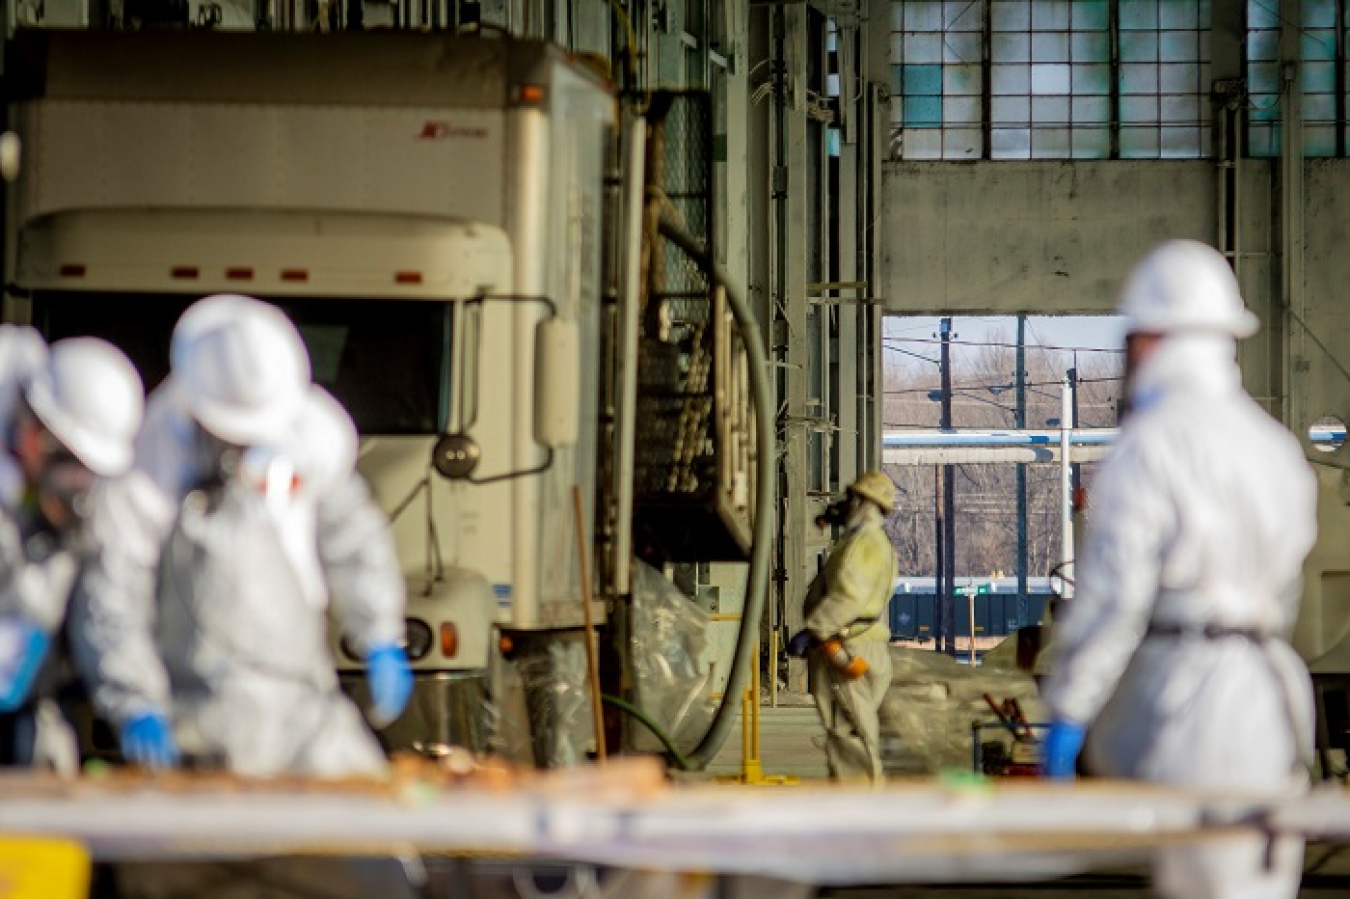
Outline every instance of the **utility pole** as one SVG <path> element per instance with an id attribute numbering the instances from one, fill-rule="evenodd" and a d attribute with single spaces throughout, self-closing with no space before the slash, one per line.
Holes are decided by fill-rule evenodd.
<path id="1" fill-rule="evenodd" d="M 1070 424 L 1076 430 L 1080 425 L 1077 361 L 1075 352 L 1075 365 L 1067 371 L 1067 375 L 1069 386 L 1071 405 L 1071 413 Z M 1081 470 L 1080 463 L 1071 463 L 1071 486 L 1073 491 L 1072 498 L 1075 505 L 1081 486 Z"/>
<path id="2" fill-rule="evenodd" d="M 943 588 L 940 598 L 940 608 L 942 651 L 955 656 L 954 596 L 955 568 L 955 538 L 954 467 L 948 464 L 943 466 Z M 941 429 L 952 430 L 952 391 L 950 353 L 950 343 L 952 336 L 952 318 L 944 317 L 940 324 L 941 347 Z"/>
<path id="3" fill-rule="evenodd" d="M 1017 619 L 1019 628 L 1031 625 L 1028 592 L 1028 543 L 1027 468 L 1025 463 L 1017 463 L 1016 470 L 1017 533 Z M 1016 391 L 1015 428 L 1026 429 L 1025 315 L 1018 314 L 1017 321 L 1016 371 L 1015 377 Z"/>

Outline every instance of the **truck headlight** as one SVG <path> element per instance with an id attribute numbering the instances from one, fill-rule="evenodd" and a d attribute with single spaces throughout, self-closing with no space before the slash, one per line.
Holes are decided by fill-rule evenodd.
<path id="1" fill-rule="evenodd" d="M 410 661 L 417 661 L 427 656 L 433 646 L 433 633 L 431 628 L 421 620 L 409 618 L 405 622 L 405 649 Z"/>

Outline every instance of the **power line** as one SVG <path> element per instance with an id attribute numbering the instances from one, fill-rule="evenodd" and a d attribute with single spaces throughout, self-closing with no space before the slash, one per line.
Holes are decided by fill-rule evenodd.
<path id="1" fill-rule="evenodd" d="M 1052 345 L 1039 343 L 1027 344 L 1028 348 L 1046 351 L 1069 352 L 1087 352 L 1122 355 L 1126 352 L 1123 348 L 1109 348 L 1097 347 Z M 965 341 L 957 339 L 951 339 L 950 344 L 977 347 L 994 347 L 1016 349 L 1016 344 L 998 341 Z M 911 343 L 940 344 L 941 340 L 933 338 L 883 337 L 883 341 Z"/>

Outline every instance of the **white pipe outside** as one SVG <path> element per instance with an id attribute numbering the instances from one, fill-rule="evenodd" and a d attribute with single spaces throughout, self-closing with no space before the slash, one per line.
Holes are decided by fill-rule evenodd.
<path id="1" fill-rule="evenodd" d="M 1067 599 L 1073 595 L 1071 566 L 1074 555 L 1074 532 L 1072 516 L 1071 444 L 1072 436 L 1072 389 L 1067 376 L 1062 381 L 1060 433 L 1061 505 L 1062 533 L 1061 560 L 1063 564 L 1063 596 Z"/>

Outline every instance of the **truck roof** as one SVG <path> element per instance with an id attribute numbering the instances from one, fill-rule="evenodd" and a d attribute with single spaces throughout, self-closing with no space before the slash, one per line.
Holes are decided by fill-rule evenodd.
<path id="1" fill-rule="evenodd" d="M 512 89 L 522 84 L 549 86 L 560 68 L 577 72 L 598 85 L 603 84 L 592 70 L 572 60 L 561 49 L 541 41 L 394 31 L 326 34 L 282 32 L 113 32 L 22 30 L 17 32 L 6 58 L 9 101 L 20 101 L 38 98 L 162 102 L 415 106 L 495 108 L 512 105 Z"/>

